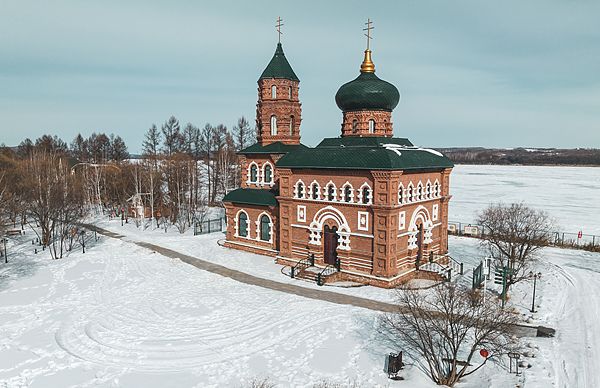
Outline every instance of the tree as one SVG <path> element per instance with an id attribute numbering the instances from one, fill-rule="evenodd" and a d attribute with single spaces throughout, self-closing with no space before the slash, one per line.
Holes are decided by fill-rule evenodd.
<path id="1" fill-rule="evenodd" d="M 143 155 L 155 158 L 157 157 L 159 151 L 159 147 L 161 140 L 161 134 L 154 123 L 148 130 L 145 135 L 145 138 L 143 142 L 142 149 Z"/>
<path id="2" fill-rule="evenodd" d="M 29 158 L 21 162 L 19 172 L 21 179 L 18 189 L 25 205 L 27 213 L 39 224 L 42 232 L 41 241 L 43 245 L 51 247 L 52 258 L 61 258 L 65 247 L 64 242 L 68 235 L 68 231 L 83 215 L 82 191 L 78 184 L 77 177 L 69 173 L 67 161 L 57 150 L 51 151 L 42 149 L 34 151 Z"/>
<path id="3" fill-rule="evenodd" d="M 163 151 L 166 156 L 169 157 L 176 153 L 180 152 L 182 147 L 183 139 L 180 130 L 180 125 L 178 120 L 172 115 L 163 125 L 161 129 L 163 136 Z"/>
<path id="4" fill-rule="evenodd" d="M 506 291 L 513 285 L 529 277 L 529 269 L 538 257 L 538 254 L 542 248 L 550 245 L 553 226 L 547 214 L 543 211 L 530 208 L 521 203 L 515 204 L 510 205 L 492 204 L 478 215 L 478 223 L 483 227 L 484 231 L 481 242 L 482 246 L 495 260 L 497 265 L 509 267 L 509 273 L 507 278 Z"/>
<path id="5" fill-rule="evenodd" d="M 88 160 L 88 144 L 87 140 L 85 140 L 81 134 L 78 134 L 71 143 L 70 149 L 72 156 L 78 160 L 83 162 Z"/>
<path id="6" fill-rule="evenodd" d="M 113 136 L 112 133 L 110 137 L 111 141 L 111 160 L 112 160 L 118 163 L 123 161 L 129 158 L 128 150 L 126 144 L 120 136 Z"/>
<path id="7" fill-rule="evenodd" d="M 454 386 L 460 379 L 477 371 L 489 361 L 501 362 L 502 356 L 511 351 L 516 351 L 519 345 L 513 341 L 512 330 L 516 321 L 515 315 L 501 307 L 497 299 L 489 298 L 484 301 L 480 295 L 452 283 L 443 283 L 425 294 L 421 291 L 404 287 L 399 290 L 398 295 L 397 311 L 383 315 L 380 321 L 380 333 L 394 348 L 399 349 L 408 357 L 436 383 L 442 385 Z M 480 361 L 478 353 L 481 349 L 487 349 L 489 357 Z"/>
<path id="8" fill-rule="evenodd" d="M 244 116 L 238 119 L 237 125 L 233 127 L 233 136 L 235 144 L 236 150 L 237 152 L 256 142 L 255 131 L 252 130 L 248 121 L 247 121 Z"/>

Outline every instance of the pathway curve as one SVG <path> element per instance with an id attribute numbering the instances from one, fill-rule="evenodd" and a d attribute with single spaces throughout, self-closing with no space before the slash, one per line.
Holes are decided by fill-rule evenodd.
<path id="1" fill-rule="evenodd" d="M 154 244 L 145 242 L 127 240 L 127 242 L 155 251 L 167 257 L 178 259 L 197 268 L 247 284 L 303 297 L 344 305 L 349 305 L 384 312 L 396 312 L 401 311 L 398 306 L 393 304 L 374 300 L 330 291 L 313 289 L 295 285 L 283 283 L 267 279 L 262 278 L 217 264 L 200 259 L 196 257 Z M 107 230 L 91 224 L 81 225 L 108 237 L 119 239 L 123 240 L 126 236 Z M 537 332 L 537 327 L 522 325 L 515 325 L 519 336 L 535 336 Z"/>

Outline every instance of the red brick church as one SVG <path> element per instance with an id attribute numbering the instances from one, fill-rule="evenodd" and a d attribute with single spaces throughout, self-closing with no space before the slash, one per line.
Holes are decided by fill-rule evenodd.
<path id="1" fill-rule="evenodd" d="M 228 193 L 223 200 L 226 209 L 227 225 L 226 246 L 274 257 L 278 262 L 296 267 L 296 271 L 320 272 L 338 280 L 349 280 L 392 288 L 400 281 L 419 274 L 419 266 L 432 261 L 444 262 L 447 251 L 447 232 L 449 192 L 449 179 L 453 163 L 437 151 L 414 146 L 408 139 L 393 137 L 392 112 L 401 98 L 397 88 L 376 75 L 369 47 L 365 52 L 358 77 L 340 87 L 334 99 L 342 112 L 341 134 L 337 137 L 324 138 L 314 149 L 300 143 L 301 105 L 299 94 L 299 79 L 288 62 L 280 42 L 273 57 L 259 78 L 256 123 L 258 131 L 257 143 L 239 152 L 242 180 L 241 188 Z"/>

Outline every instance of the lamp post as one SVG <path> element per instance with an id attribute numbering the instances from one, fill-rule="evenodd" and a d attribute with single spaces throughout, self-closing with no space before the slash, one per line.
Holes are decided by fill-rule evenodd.
<path id="1" fill-rule="evenodd" d="M 3 238 L 4 250 L 5 263 L 8 263 L 7 250 L 7 241 L 9 241 L 5 238 Z"/>
<path id="2" fill-rule="evenodd" d="M 533 277 L 534 281 L 533 293 L 532 302 L 531 312 L 533 313 L 537 312 L 535 310 L 535 300 L 536 288 L 537 278 L 538 280 L 541 276 L 542 275 L 541 272 L 536 273 L 530 272 L 528 276 Z"/>
<path id="3" fill-rule="evenodd" d="M 81 253 L 85 254 L 85 230 L 82 230 L 81 232 L 82 244 L 83 252 Z"/>

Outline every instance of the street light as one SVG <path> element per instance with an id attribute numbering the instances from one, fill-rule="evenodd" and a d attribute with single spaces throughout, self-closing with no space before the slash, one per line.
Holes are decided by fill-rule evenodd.
<path id="1" fill-rule="evenodd" d="M 82 241 L 83 253 L 84 255 L 85 253 L 85 230 L 82 230 L 80 234 L 81 234 Z"/>
<path id="2" fill-rule="evenodd" d="M 541 272 L 539 272 L 536 274 L 535 274 L 532 272 L 530 272 L 528 276 L 533 277 L 534 281 L 533 294 L 531 312 L 533 313 L 537 312 L 535 310 L 535 299 L 536 287 L 537 279 L 538 279 L 542 276 Z"/>
<path id="3" fill-rule="evenodd" d="M 9 241 L 5 238 L 3 238 L 4 247 L 4 251 L 5 263 L 8 263 L 7 250 L 7 241 Z"/>

